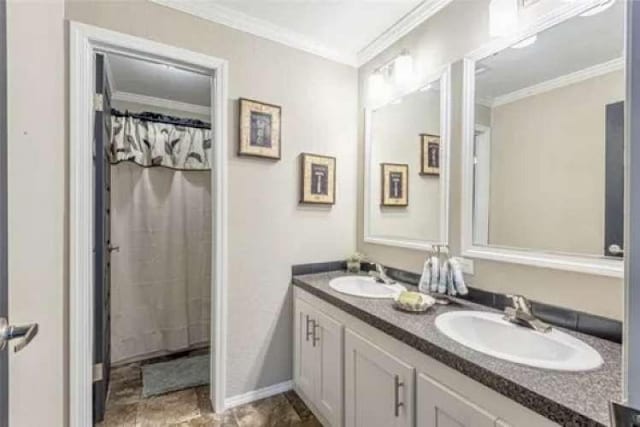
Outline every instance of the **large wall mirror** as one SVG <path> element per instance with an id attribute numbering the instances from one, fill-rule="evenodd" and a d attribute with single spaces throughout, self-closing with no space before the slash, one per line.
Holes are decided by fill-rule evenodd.
<path id="1" fill-rule="evenodd" d="M 583 11 L 547 29 L 527 34 L 516 43 L 465 61 L 465 111 L 463 233 L 463 251 L 469 256 L 622 277 L 624 197 L 624 112 L 625 87 L 624 64 L 624 1 L 617 1 L 607 9 L 595 14 Z"/>
<path id="2" fill-rule="evenodd" d="M 421 87 L 376 108 L 368 109 L 366 113 L 364 238 L 365 242 L 428 250 L 434 245 L 448 244 L 448 192 L 449 170 L 448 164 L 450 100 L 449 67 Z"/>

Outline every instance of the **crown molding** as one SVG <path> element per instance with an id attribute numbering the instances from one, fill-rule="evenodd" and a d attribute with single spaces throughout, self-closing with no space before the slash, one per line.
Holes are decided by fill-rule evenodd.
<path id="1" fill-rule="evenodd" d="M 357 53 L 357 65 L 361 67 L 407 34 L 449 4 L 453 0 L 425 0 L 364 48 Z"/>
<path id="2" fill-rule="evenodd" d="M 317 42 L 299 33 L 237 11 L 211 2 L 204 2 L 168 0 L 149 0 L 157 4 L 171 8 L 220 24 L 294 48 L 334 61 L 355 67 L 357 66 L 357 54 L 332 48 Z"/>
<path id="3" fill-rule="evenodd" d="M 206 116 L 210 116 L 210 107 L 200 105 L 175 101 L 163 98 L 147 96 L 128 92 L 118 91 L 112 94 L 112 100 L 116 101 L 136 103 L 155 107 L 174 110 Z"/>
<path id="4" fill-rule="evenodd" d="M 571 73 L 528 87 L 503 95 L 494 98 L 490 105 L 494 107 L 506 104 L 525 98 L 554 90 L 566 86 L 615 71 L 623 69 L 625 64 L 624 57 L 622 57 L 599 64 Z"/>

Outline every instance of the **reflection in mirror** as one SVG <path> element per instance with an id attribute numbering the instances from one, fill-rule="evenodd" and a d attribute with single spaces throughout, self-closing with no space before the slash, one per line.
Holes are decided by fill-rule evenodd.
<path id="1" fill-rule="evenodd" d="M 367 179 L 368 207 L 368 237 L 424 243 L 446 243 L 446 234 L 443 230 L 443 212 L 442 208 L 445 176 L 444 153 L 446 143 L 441 136 L 441 105 L 442 99 L 441 80 L 436 80 L 422 88 L 371 112 L 368 125 L 368 174 Z"/>
<path id="2" fill-rule="evenodd" d="M 623 119 L 625 89 L 623 51 L 624 3 L 620 1 L 598 15 L 574 17 L 500 52 L 475 63 L 475 107 L 473 229 L 473 245 L 505 247 L 595 256 L 622 256 L 623 213 Z"/>

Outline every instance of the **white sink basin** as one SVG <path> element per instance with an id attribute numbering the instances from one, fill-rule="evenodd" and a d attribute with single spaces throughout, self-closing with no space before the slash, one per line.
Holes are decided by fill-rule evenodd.
<path id="1" fill-rule="evenodd" d="M 437 317 L 435 323 L 437 328 L 444 334 L 456 341 L 477 351 L 508 361 L 539 368 L 566 371 L 582 371 L 594 369 L 602 365 L 603 361 L 599 353 L 587 344 L 576 338 L 554 328 L 549 333 L 543 333 L 510 323 L 502 318 L 502 314 L 472 311 L 458 311 L 441 314 Z"/>
<path id="2" fill-rule="evenodd" d="M 359 276 L 347 276 L 333 279 L 329 282 L 329 286 L 333 289 L 339 292 L 360 297 L 373 298 L 392 298 L 399 293 L 407 289 L 403 286 L 398 284 L 388 285 L 376 282 L 373 277 Z"/>

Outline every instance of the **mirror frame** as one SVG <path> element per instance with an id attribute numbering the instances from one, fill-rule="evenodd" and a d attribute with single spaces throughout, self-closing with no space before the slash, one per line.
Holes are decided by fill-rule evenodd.
<path id="1" fill-rule="evenodd" d="M 624 277 L 624 259 L 610 259 L 586 255 L 572 255 L 533 249 L 524 249 L 474 245 L 473 239 L 473 224 L 474 158 L 475 102 L 475 63 L 480 60 L 503 50 L 515 43 L 554 26 L 578 15 L 592 7 L 598 1 L 574 2 L 558 9 L 555 13 L 547 14 L 512 37 L 493 41 L 463 57 L 462 132 L 462 183 L 461 206 L 461 250 L 464 257 L 511 263 L 619 278 Z"/>
<path id="2" fill-rule="evenodd" d="M 449 64 L 438 72 L 431 75 L 422 81 L 420 85 L 415 86 L 389 101 L 379 105 L 365 109 L 364 169 L 364 197 L 363 214 L 364 218 L 363 237 L 364 242 L 368 243 L 428 251 L 433 250 L 435 245 L 449 245 L 449 199 L 450 177 L 450 160 L 451 110 L 451 65 Z M 440 141 L 441 145 L 440 156 L 440 163 L 444 170 L 440 176 L 440 234 L 441 240 L 423 240 L 376 235 L 371 232 L 371 224 L 370 217 L 372 208 L 371 203 L 376 198 L 371 194 L 372 188 L 372 183 L 370 179 L 372 172 L 370 161 L 371 157 L 371 147 L 372 141 L 371 128 L 373 112 L 390 104 L 395 100 L 415 92 L 427 84 L 436 80 L 440 81 Z"/>

